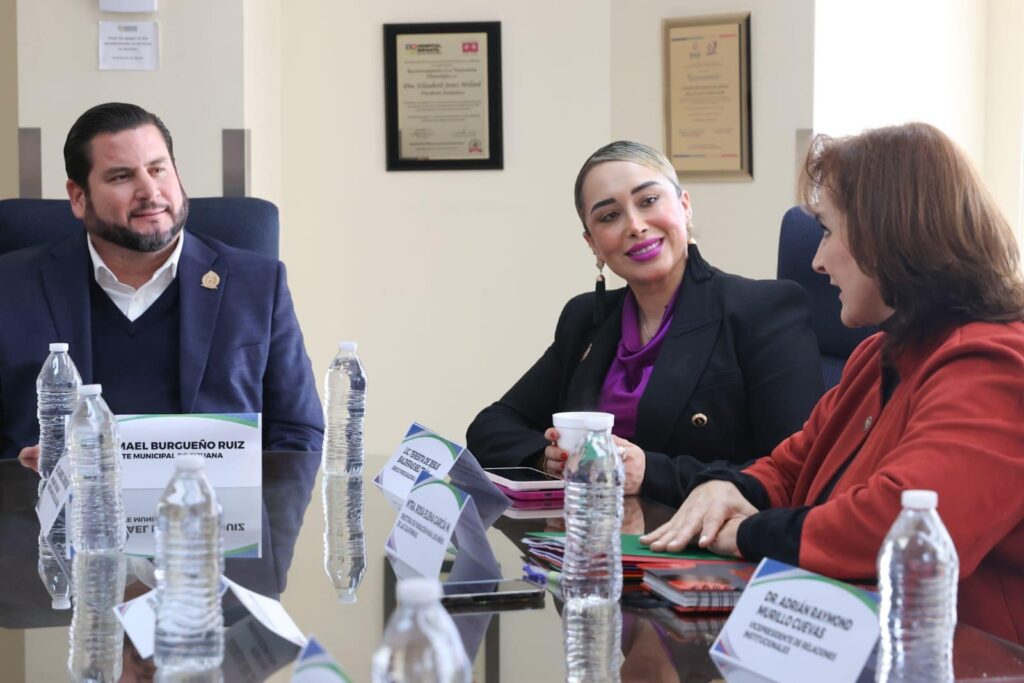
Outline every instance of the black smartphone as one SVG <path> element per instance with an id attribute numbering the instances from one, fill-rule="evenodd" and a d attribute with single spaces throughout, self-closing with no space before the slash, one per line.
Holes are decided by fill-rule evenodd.
<path id="1" fill-rule="evenodd" d="M 474 609 L 487 610 L 543 607 L 544 602 L 545 588 L 521 579 L 494 579 L 496 580 L 449 582 L 442 584 L 443 593 L 441 601 L 446 608 L 464 610 Z"/>

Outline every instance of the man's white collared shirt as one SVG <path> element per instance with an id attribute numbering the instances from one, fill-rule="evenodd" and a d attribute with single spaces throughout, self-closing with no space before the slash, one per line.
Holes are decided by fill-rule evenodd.
<path id="1" fill-rule="evenodd" d="M 137 289 L 121 282 L 117 278 L 104 262 L 92 244 L 91 238 L 87 238 L 87 242 L 96 282 L 123 314 L 131 321 L 136 321 L 166 290 L 175 279 L 186 231 L 181 231 L 178 236 L 177 245 L 166 261 L 153 275 L 149 280 Z"/>

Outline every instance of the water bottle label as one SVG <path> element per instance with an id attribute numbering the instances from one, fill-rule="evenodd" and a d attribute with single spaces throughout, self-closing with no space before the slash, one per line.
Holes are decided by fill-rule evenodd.
<path id="1" fill-rule="evenodd" d="M 854 586 L 766 558 L 759 565 L 710 651 L 712 657 L 723 671 L 741 669 L 772 680 L 783 680 L 795 683 L 826 681 L 853 683 L 858 679 L 878 638 L 878 595 Z"/>
<path id="2" fill-rule="evenodd" d="M 68 500 L 71 490 L 71 478 L 68 470 L 70 465 L 66 455 L 60 458 L 50 474 L 37 502 L 35 510 L 40 523 L 41 535 L 45 536 L 49 533 L 56 519 Z"/>
<path id="3" fill-rule="evenodd" d="M 437 479 L 443 479 L 464 451 L 464 447 L 449 440 L 414 422 L 402 442 L 374 479 L 375 483 L 387 492 L 402 499 L 406 498 L 423 470 Z"/>

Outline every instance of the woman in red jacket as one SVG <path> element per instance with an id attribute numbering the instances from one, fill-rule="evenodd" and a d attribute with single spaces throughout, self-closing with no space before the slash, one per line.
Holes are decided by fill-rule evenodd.
<path id="1" fill-rule="evenodd" d="M 1018 264 L 1019 252 L 1011 231 L 961 151 L 940 130 L 915 122 L 842 139 L 819 138 L 808 157 L 801 185 L 804 202 L 817 215 L 825 230 L 812 266 L 839 288 L 843 324 L 853 327 L 880 323 L 882 331 L 863 342 L 851 355 L 839 385 L 820 399 L 805 427 L 742 472 L 710 470 L 693 482 L 687 499 L 672 520 L 642 539 L 656 549 L 679 549 L 696 537 L 700 546 L 757 561 L 765 555 L 836 578 L 874 580 L 877 550 L 900 509 L 900 493 L 908 488 L 938 491 L 939 511 L 955 543 L 960 558 L 959 619 L 1010 640 L 1024 642 L 1024 416 L 1024 289 Z"/>

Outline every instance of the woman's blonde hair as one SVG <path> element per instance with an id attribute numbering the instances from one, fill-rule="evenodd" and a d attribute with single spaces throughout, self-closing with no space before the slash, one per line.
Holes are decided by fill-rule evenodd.
<path id="1" fill-rule="evenodd" d="M 582 166 L 576 178 L 574 189 L 574 197 L 577 213 L 583 224 L 585 232 L 589 232 L 586 224 L 582 193 L 583 184 L 591 169 L 601 163 L 613 161 L 626 161 L 638 164 L 661 174 L 669 180 L 677 192 L 677 196 L 682 196 L 682 189 L 675 169 L 667 157 L 659 151 L 642 143 L 621 140 L 610 143 L 600 148 L 591 155 Z"/>

